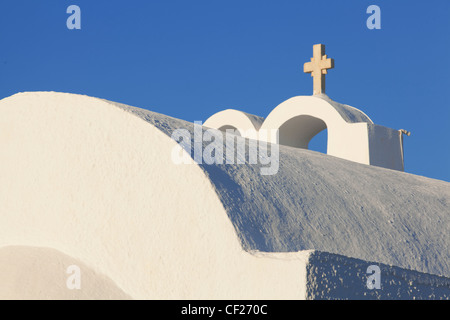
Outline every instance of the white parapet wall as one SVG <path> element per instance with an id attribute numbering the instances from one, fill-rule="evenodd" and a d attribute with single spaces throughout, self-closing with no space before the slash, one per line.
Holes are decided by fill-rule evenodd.
<path id="1" fill-rule="evenodd" d="M 370 155 L 370 164 L 391 169 L 402 171 L 404 170 L 402 134 L 399 130 L 397 130 L 382 126 L 373 124 L 367 124 Z"/>

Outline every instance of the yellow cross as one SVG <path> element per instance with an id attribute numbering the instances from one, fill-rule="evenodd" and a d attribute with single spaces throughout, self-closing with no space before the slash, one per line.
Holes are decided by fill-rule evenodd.
<path id="1" fill-rule="evenodd" d="M 313 58 L 311 58 L 311 62 L 304 63 L 304 73 L 310 73 L 313 78 L 313 86 L 314 90 L 313 93 L 314 95 L 318 94 L 325 93 L 325 74 L 327 74 L 327 69 L 331 69 L 334 68 L 334 60 L 330 58 L 327 58 L 327 55 L 325 55 L 325 45 L 321 44 L 317 44 L 313 46 Z"/>

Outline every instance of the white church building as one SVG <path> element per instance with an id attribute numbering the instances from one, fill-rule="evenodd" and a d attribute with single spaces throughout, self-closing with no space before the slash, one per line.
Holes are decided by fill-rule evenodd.
<path id="1" fill-rule="evenodd" d="M 0 291 L 0 299 L 450 299 L 450 183 L 404 172 L 402 135 L 410 132 L 377 125 L 360 110 L 334 101 L 325 94 L 325 74 L 335 63 L 325 55 L 324 45 L 314 45 L 312 60 L 303 66 L 314 78 L 314 95 L 293 97 L 279 104 L 265 118 L 230 109 L 215 114 L 205 121 L 201 134 L 209 130 L 222 137 L 227 129 L 234 129 L 248 149 L 254 140 L 248 133 L 277 130 L 278 136 L 257 136 L 277 152 L 277 173 L 269 175 L 261 174 L 262 163 L 201 163 L 182 164 L 173 162 L 174 150 L 192 159 L 198 144 L 194 141 L 196 126 L 192 123 L 146 110 L 87 96 L 52 92 L 31 92 L 19 93 L 0 101 Z M 310 140 L 323 129 L 328 129 L 327 155 L 308 150 Z M 171 137 L 181 130 L 193 139 L 182 147 Z M 220 147 L 227 151 L 224 141 L 202 142 L 201 148 Z"/>

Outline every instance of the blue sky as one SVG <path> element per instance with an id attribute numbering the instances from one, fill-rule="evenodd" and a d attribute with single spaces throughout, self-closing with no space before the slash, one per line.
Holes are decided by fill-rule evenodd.
<path id="1" fill-rule="evenodd" d="M 405 139 L 405 171 L 450 182 L 450 0 L 418 1 L 343 0 L 301 1 L 251 1 L 143 0 L 139 1 L 87 0 L 4 0 L 0 14 L 0 99 L 21 91 L 55 91 L 85 94 L 148 109 L 190 121 L 207 119 L 211 114 L 226 108 L 233 108 L 265 117 L 276 106 L 291 96 L 312 94 L 312 78 L 303 72 L 303 63 L 310 60 L 313 44 L 324 42 L 328 56 L 335 59 L 335 68 L 327 74 L 327 93 L 332 99 L 361 109 L 377 124 L 397 129 L 404 128 L 413 133 Z M 381 7 L 381 30 L 370 30 L 366 28 L 367 8 L 371 3 Z M 67 30 L 67 6 L 77 4 L 82 12 L 81 30 Z M 324 150 L 324 139 L 319 137 L 313 143 L 313 149 Z"/>

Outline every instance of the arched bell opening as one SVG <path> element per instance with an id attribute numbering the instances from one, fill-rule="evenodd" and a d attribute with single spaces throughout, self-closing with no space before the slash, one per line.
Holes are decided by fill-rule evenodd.
<path id="1" fill-rule="evenodd" d="M 311 150 L 320 151 L 316 149 L 318 148 L 317 141 L 320 146 L 319 150 L 326 150 L 321 152 L 326 153 L 327 147 L 327 138 L 328 132 L 326 123 L 321 119 L 308 115 L 299 115 L 288 120 L 279 127 L 279 144 L 300 148 L 309 149 L 309 146 L 312 139 L 317 136 L 318 140 L 314 139 Z M 323 143 L 325 137 L 325 146 Z"/>

